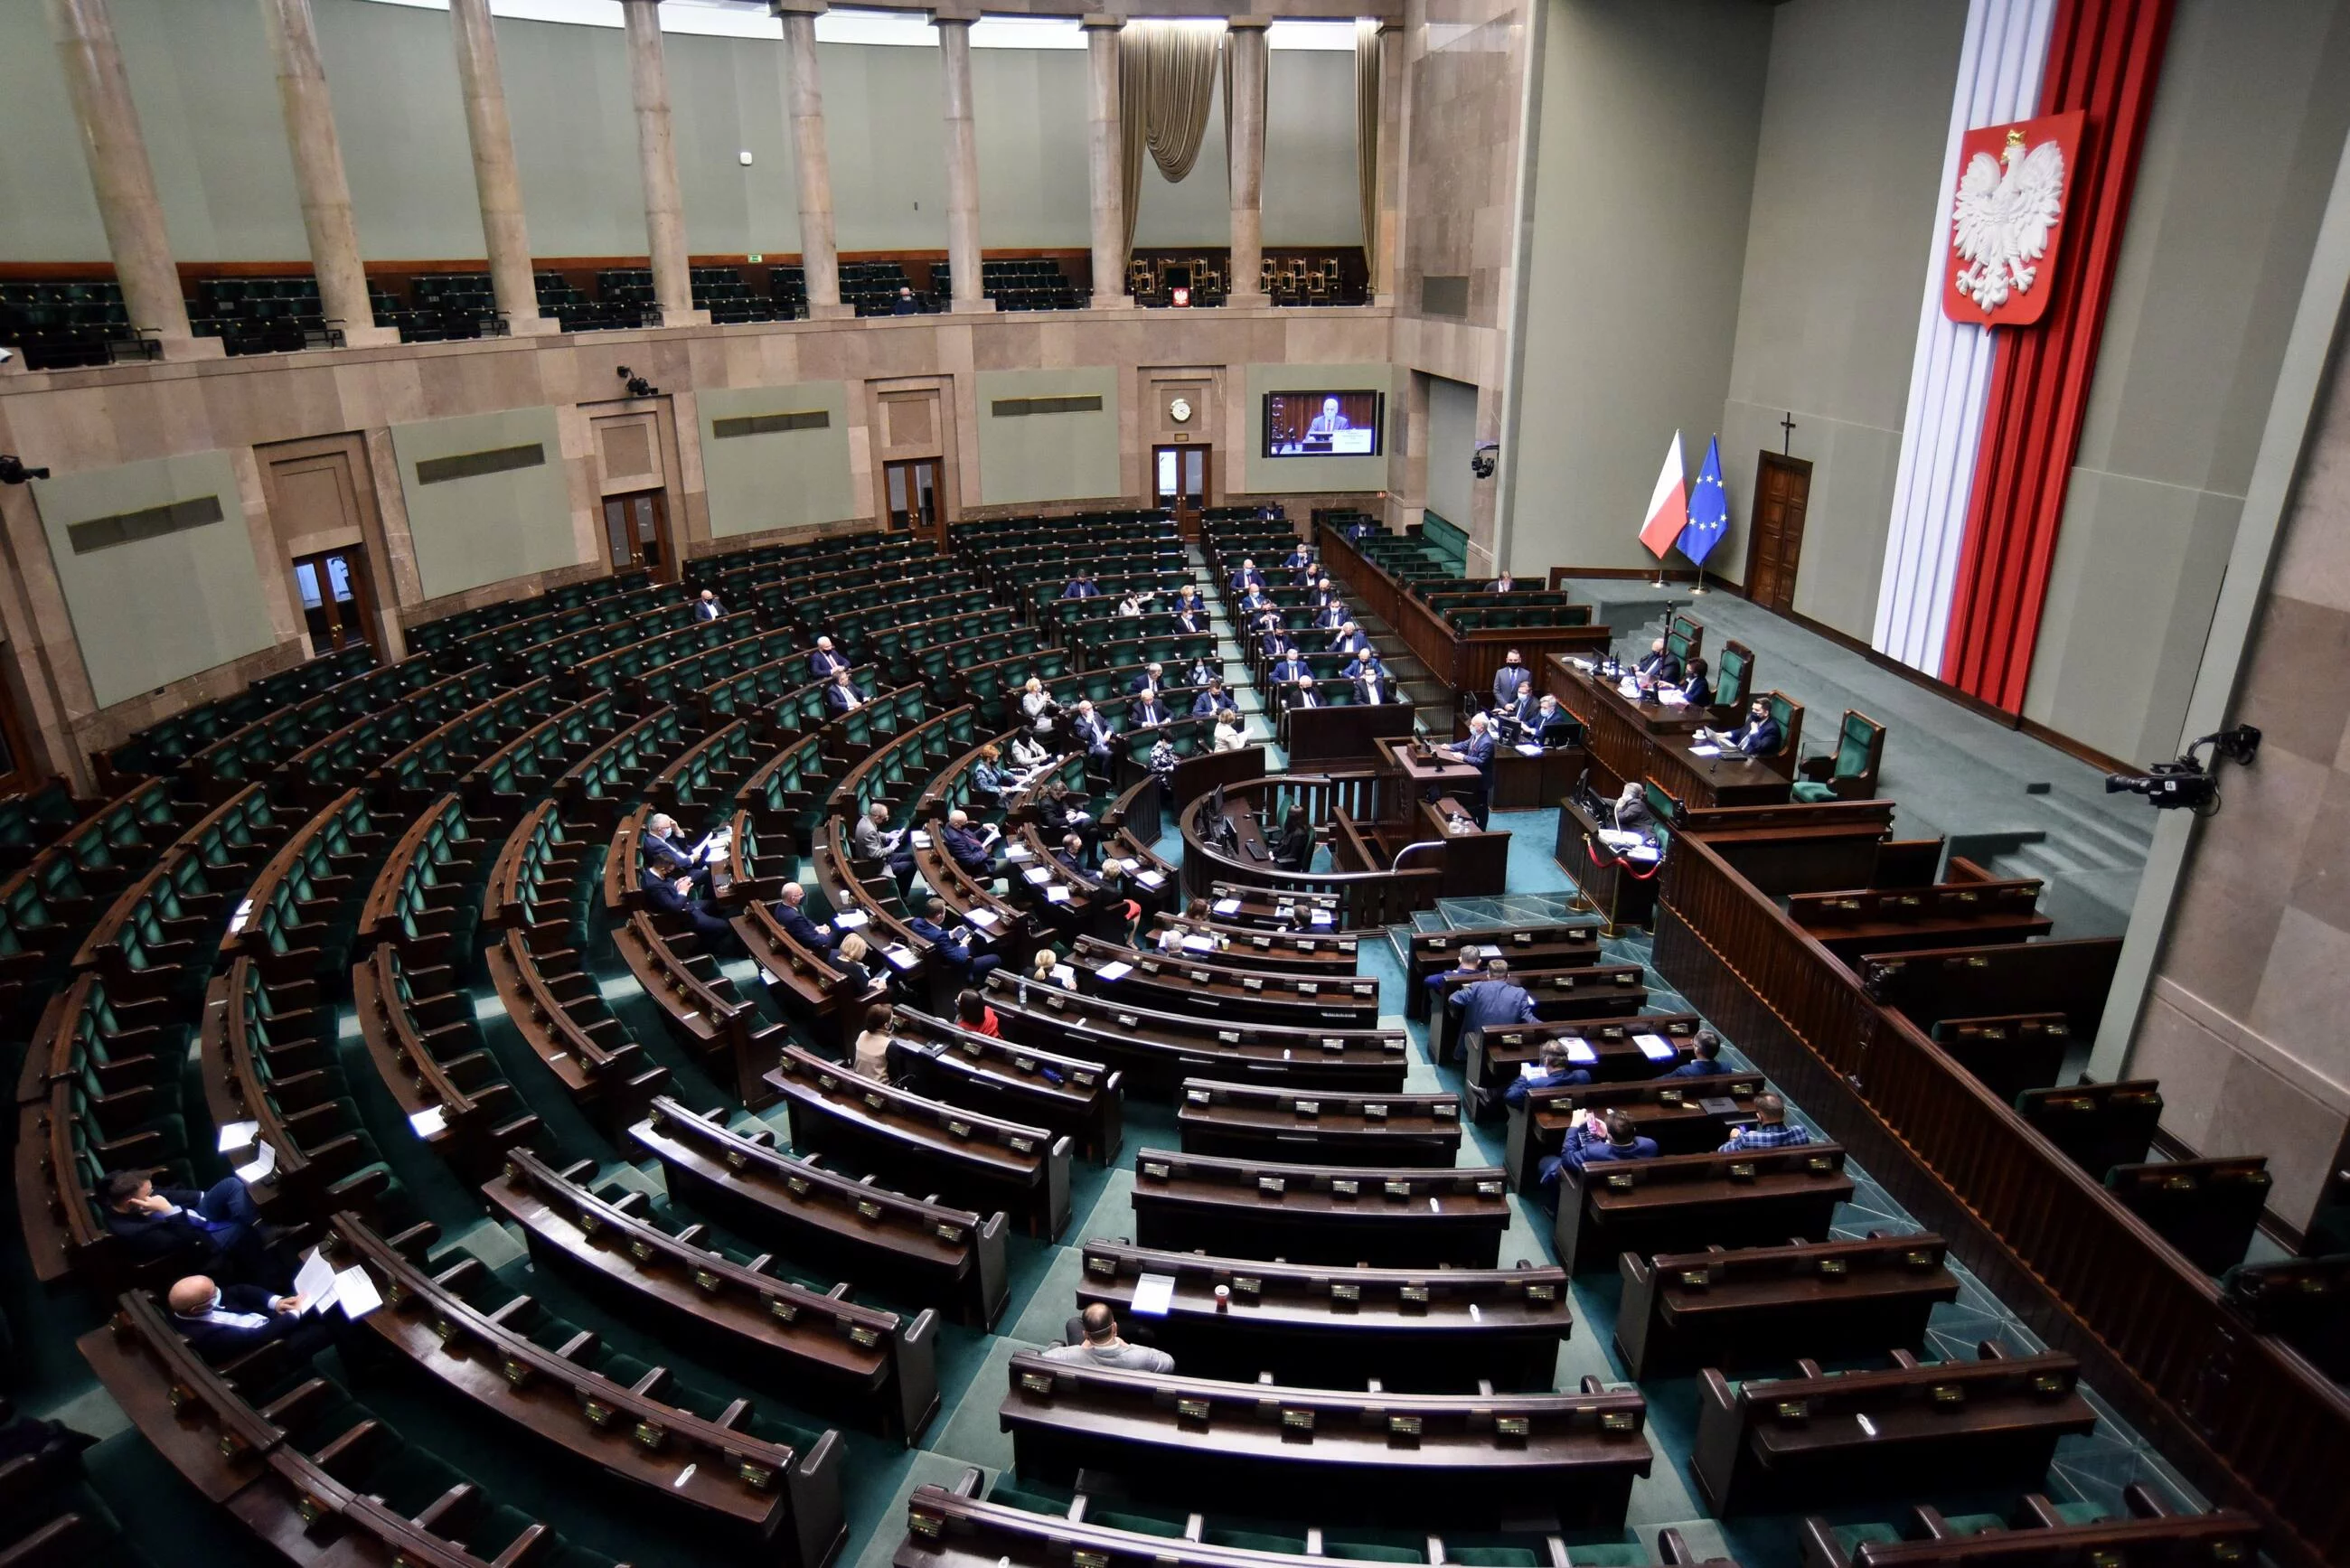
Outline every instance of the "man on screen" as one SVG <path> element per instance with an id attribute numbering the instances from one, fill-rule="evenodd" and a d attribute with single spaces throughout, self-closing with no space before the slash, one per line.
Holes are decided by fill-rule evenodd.
<path id="1" fill-rule="evenodd" d="M 1311 421 L 1306 433 L 1308 437 L 1331 435 L 1350 429 L 1351 425 L 1340 410 L 1340 400 L 1335 394 L 1324 398 L 1321 413 Z"/>

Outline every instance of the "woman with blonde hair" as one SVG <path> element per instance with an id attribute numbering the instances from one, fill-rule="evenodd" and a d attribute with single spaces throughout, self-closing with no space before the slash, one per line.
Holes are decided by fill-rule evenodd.
<path id="1" fill-rule="evenodd" d="M 861 933 L 850 932 L 842 939 L 833 954 L 833 964 L 838 974 L 837 986 L 852 994 L 860 994 L 870 987 L 873 976 L 864 961 L 870 952 L 870 945 Z"/>
<path id="2" fill-rule="evenodd" d="M 1039 678 L 1032 676 L 1025 682 L 1020 702 L 1021 711 L 1031 727 L 1040 738 L 1051 732 L 1057 709 L 1055 700 L 1045 689 Z"/>

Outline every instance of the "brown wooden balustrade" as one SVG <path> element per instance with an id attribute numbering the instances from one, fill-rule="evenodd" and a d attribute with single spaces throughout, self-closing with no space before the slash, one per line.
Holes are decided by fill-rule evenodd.
<path id="1" fill-rule="evenodd" d="M 1490 691 L 1495 672 L 1511 649 L 1517 649 L 1528 669 L 1541 669 L 1545 655 L 1570 650 L 1591 652 L 1605 650 L 1611 644 L 1610 628 L 1594 625 L 1459 629 L 1420 597 L 1364 555 L 1336 529 L 1324 529 L 1317 539 L 1326 572 L 1358 599 L 1362 608 L 1390 625 L 1430 671 L 1455 691 Z"/>
<path id="2" fill-rule="evenodd" d="M 2266 1528 L 2263 1546 L 2280 1561 L 2313 1565 L 2350 1560 L 2350 1489 L 2343 1486 L 2343 1455 L 2350 1452 L 2350 1397 L 2282 1343 L 2261 1334 L 2222 1306 L 2218 1286 L 2111 1199 L 2100 1185 L 1902 1016 L 1876 1004 L 1840 961 L 1696 834 L 1679 833 L 1662 880 L 1654 963 L 1671 983 L 1716 1023 L 1915 1217 L 1950 1238 L 1952 1250 L 2053 1348 L 2078 1355 L 2092 1386 L 2218 1501 L 2253 1511 Z"/>
<path id="3" fill-rule="evenodd" d="M 1211 898 L 1216 883 L 1266 888 L 1300 896 L 1336 896 L 1343 912 L 1337 925 L 1349 930 L 1408 922 L 1413 911 L 1431 907 L 1444 888 L 1444 873 L 1436 857 L 1426 857 L 1423 868 L 1345 872 L 1291 872 L 1275 867 L 1271 860 L 1209 846 L 1200 828 L 1207 805 L 1194 801 L 1182 811 L 1184 891 L 1189 898 Z M 1253 829 L 1262 844 L 1270 845 L 1292 807 L 1302 807 L 1317 831 L 1334 823 L 1341 813 L 1356 823 L 1377 823 L 1402 814 L 1397 793 L 1404 784 L 1397 775 L 1364 772 L 1276 775 L 1224 786 L 1228 805 L 1247 805 L 1254 814 Z M 1244 843 L 1253 829 L 1243 827 Z"/>

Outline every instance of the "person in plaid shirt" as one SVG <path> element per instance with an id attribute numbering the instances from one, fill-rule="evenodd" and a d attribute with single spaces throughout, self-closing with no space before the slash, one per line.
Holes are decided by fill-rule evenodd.
<path id="1" fill-rule="evenodd" d="M 1811 1143 L 1811 1136 L 1805 1128 L 1786 1122 L 1784 1102 L 1779 1096 L 1768 1092 L 1758 1095 L 1754 1100 L 1755 1124 L 1736 1128 L 1717 1152 L 1728 1153 L 1747 1149 L 1800 1146 Z"/>

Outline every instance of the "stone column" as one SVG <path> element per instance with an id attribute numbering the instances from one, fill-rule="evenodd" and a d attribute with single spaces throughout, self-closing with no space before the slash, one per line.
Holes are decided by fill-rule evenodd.
<path id="1" fill-rule="evenodd" d="M 802 263 L 810 319 L 839 318 L 853 315 L 853 309 L 841 303 L 826 126 L 814 27 L 815 16 L 827 7 L 823 0 L 775 0 L 784 36 L 785 100 L 795 151 Z M 814 9 L 785 9 L 785 5 L 814 4 Z"/>
<path id="2" fill-rule="evenodd" d="M 59 54 L 109 250 L 131 325 L 160 337 L 166 359 L 220 358 L 225 350 L 221 339 L 192 337 L 155 182 L 106 0 L 47 0 L 52 34 Z"/>
<path id="3" fill-rule="evenodd" d="M 1377 305 L 1394 305 L 1400 263 L 1403 220 L 1402 182 L 1403 151 L 1408 140 L 1407 51 L 1409 36 L 1399 20 L 1381 21 L 1381 128 L 1378 175 L 1380 195 L 1379 231 L 1375 240 L 1378 272 Z"/>
<path id="4" fill-rule="evenodd" d="M 1120 17 L 1088 15 L 1081 20 L 1088 44 L 1090 73 L 1087 123 L 1091 203 L 1092 307 L 1097 308 L 1132 307 L 1123 282 L 1127 257 L 1123 207 L 1123 169 L 1120 109 Z"/>
<path id="5" fill-rule="evenodd" d="M 943 103 L 948 178 L 948 245 L 951 281 L 951 309 L 957 313 L 991 311 L 995 306 L 983 296 L 983 258 L 979 223 L 978 168 L 972 86 L 970 30 L 974 17 L 939 15 L 933 18 L 940 38 L 944 84 Z"/>
<path id="6" fill-rule="evenodd" d="M 533 265 L 489 0 L 452 0 L 450 12 L 495 305 L 515 336 L 558 333 L 559 321 L 540 316 L 536 303 Z"/>
<path id="7" fill-rule="evenodd" d="M 1265 140 L 1265 88 L 1269 66 L 1267 17 L 1232 17 L 1228 24 L 1226 46 L 1232 52 L 1229 159 L 1231 245 L 1228 305 L 1236 307 L 1261 307 L 1267 302 L 1260 279 L 1263 251 L 1261 202 Z"/>
<path id="8" fill-rule="evenodd" d="M 398 343 L 398 328 L 376 327 L 360 257 L 347 182 L 309 0 L 261 0 L 323 317 L 342 330 L 347 347 L 362 347 Z"/>
<path id="9" fill-rule="evenodd" d="M 692 308 L 691 275 L 675 156 L 670 92 L 657 0 L 623 0 L 632 94 L 638 132 L 642 191 L 655 297 L 665 326 L 706 325 L 709 314 Z"/>

